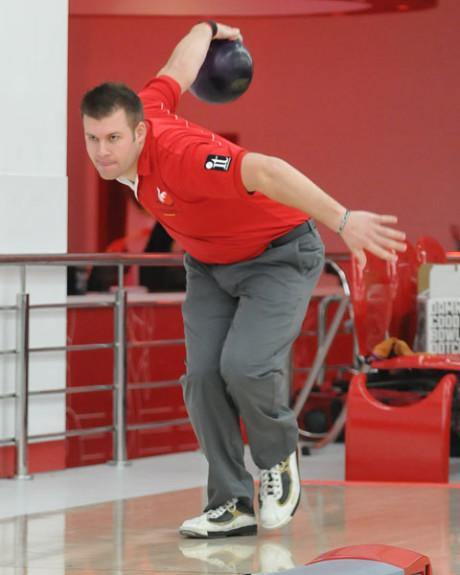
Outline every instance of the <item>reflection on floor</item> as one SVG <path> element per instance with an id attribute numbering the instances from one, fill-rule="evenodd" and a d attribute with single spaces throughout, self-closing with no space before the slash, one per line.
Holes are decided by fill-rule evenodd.
<path id="1" fill-rule="evenodd" d="M 435 575 L 460 575 L 460 489 L 446 486 L 318 484 L 313 482 L 304 485 L 301 505 L 292 523 L 278 532 L 260 531 L 258 536 L 209 541 L 182 539 L 176 530 L 182 519 L 200 513 L 204 490 L 198 488 L 116 501 L 60 511 L 0 520 L 0 575 L 59 575 L 169 574 L 186 575 L 201 573 L 216 574 L 227 573 L 240 574 L 277 572 L 300 565 L 328 550 L 347 545 L 382 543 L 415 549 L 431 558 Z"/>
<path id="2" fill-rule="evenodd" d="M 32 481 L 0 480 L 0 575 L 171 575 L 278 572 L 300 565 L 326 551 L 346 545 L 382 543 L 410 548 L 430 556 L 434 565 L 434 575 L 460 575 L 460 472 L 460 458 L 450 460 L 450 486 L 378 485 L 347 485 L 343 483 L 344 457 L 343 445 L 335 444 L 301 459 L 301 474 L 304 481 L 304 492 L 300 508 L 291 525 L 278 532 L 261 531 L 257 537 L 207 541 L 181 539 L 176 530 L 183 519 L 200 513 L 205 499 L 206 464 L 200 452 L 186 453 L 135 460 L 130 466 L 121 468 L 103 465 L 36 475 Z M 247 453 L 247 466 L 257 478 L 257 471 Z"/>

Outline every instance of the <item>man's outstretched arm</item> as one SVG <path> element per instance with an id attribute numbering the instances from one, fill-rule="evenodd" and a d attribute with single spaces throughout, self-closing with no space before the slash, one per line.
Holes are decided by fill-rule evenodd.
<path id="1" fill-rule="evenodd" d="M 201 22 L 192 27 L 189 33 L 177 44 L 165 66 L 158 72 L 157 76 L 166 75 L 175 79 L 181 87 L 183 93 L 188 90 L 195 80 L 204 61 L 212 39 L 242 40 L 240 30 L 220 23 L 216 23 L 217 29 L 216 33 L 213 38 L 213 33 L 211 25 L 206 22 Z"/>
<path id="2" fill-rule="evenodd" d="M 241 171 L 243 183 L 248 191 L 259 191 L 271 199 L 303 211 L 335 232 L 340 232 L 342 238 L 352 253 L 359 259 L 361 266 L 365 266 L 366 260 L 364 249 L 385 260 L 392 261 L 396 259 L 395 251 L 405 251 L 406 247 L 404 233 L 395 229 L 389 225 L 397 223 L 397 217 L 392 215 L 382 215 L 365 211 L 353 211 L 348 214 L 345 207 L 318 187 L 304 175 L 282 159 L 254 153 L 247 153 L 242 160 Z"/>

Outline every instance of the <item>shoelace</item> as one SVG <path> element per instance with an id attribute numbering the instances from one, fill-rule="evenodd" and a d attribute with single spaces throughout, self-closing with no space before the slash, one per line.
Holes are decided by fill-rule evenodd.
<path id="1" fill-rule="evenodd" d="M 278 500 L 282 497 L 282 483 L 281 474 L 284 469 L 283 462 L 268 470 L 261 470 L 260 479 L 261 482 L 260 487 L 260 492 L 259 492 L 261 499 L 268 497 L 273 497 Z"/>
<path id="2" fill-rule="evenodd" d="M 206 514 L 209 519 L 216 519 L 222 516 L 225 512 L 229 511 L 232 512 L 236 510 L 237 498 L 233 498 L 215 509 L 208 510 Z"/>

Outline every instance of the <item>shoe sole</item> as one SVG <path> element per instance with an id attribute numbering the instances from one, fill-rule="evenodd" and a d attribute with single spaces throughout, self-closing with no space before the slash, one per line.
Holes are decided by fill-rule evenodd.
<path id="1" fill-rule="evenodd" d="M 179 530 L 180 534 L 187 538 L 202 539 L 211 539 L 231 537 L 238 536 L 253 535 L 257 535 L 257 525 L 252 525 L 250 526 L 246 526 L 227 531 L 210 531 L 205 535 L 191 531 L 185 530 Z"/>

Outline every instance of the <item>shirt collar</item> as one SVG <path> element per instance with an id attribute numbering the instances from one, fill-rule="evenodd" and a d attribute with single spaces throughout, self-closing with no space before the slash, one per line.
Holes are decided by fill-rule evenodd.
<path id="1" fill-rule="evenodd" d="M 137 200 L 138 200 L 138 190 L 139 178 L 137 174 L 134 182 L 131 180 L 125 177 L 121 177 L 117 178 L 117 181 L 123 184 L 128 186 L 134 193 Z"/>

